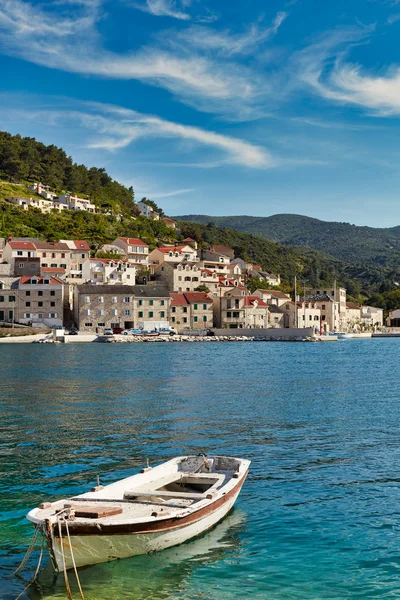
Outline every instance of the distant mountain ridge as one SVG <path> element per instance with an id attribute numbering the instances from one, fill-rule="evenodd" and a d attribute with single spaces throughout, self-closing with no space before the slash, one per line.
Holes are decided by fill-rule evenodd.
<path id="1" fill-rule="evenodd" d="M 228 227 L 274 241 L 284 245 L 306 247 L 332 256 L 338 259 L 354 264 L 365 264 L 377 266 L 385 266 L 397 269 L 400 264 L 400 226 L 389 228 L 375 228 L 364 226 L 359 226 L 341 222 L 329 222 L 305 216 L 293 214 L 277 214 L 269 217 L 235 216 L 227 216 L 215 217 L 207 215 L 188 215 L 173 217 L 179 220 L 195 222 L 206 224 L 212 222 L 221 227 Z"/>

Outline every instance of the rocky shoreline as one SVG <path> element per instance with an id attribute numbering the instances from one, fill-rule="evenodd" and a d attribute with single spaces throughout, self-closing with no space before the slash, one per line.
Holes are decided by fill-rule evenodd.
<path id="1" fill-rule="evenodd" d="M 193 336 L 175 335 L 173 336 L 143 337 L 139 336 L 121 336 L 99 337 L 98 342 L 109 343 L 162 343 L 160 342 L 173 343 L 181 342 L 190 343 L 196 343 L 201 342 L 205 343 L 220 342 L 260 342 L 264 341 L 273 342 L 313 342 L 318 341 L 314 338 L 309 337 L 299 338 L 301 337 L 286 338 L 261 337 L 239 336 Z"/>

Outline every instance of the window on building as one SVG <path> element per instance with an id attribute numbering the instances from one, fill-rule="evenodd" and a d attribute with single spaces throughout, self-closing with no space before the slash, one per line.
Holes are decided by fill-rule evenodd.
<path id="1" fill-rule="evenodd" d="M 55 296 L 55 290 L 51 290 L 50 292 L 50 296 Z"/>
<path id="2" fill-rule="evenodd" d="M 30 296 L 30 291 L 26 291 L 26 296 Z"/>
<path id="3" fill-rule="evenodd" d="M 203 304 L 203 310 L 207 310 L 207 304 Z"/>
<path id="4" fill-rule="evenodd" d="M 198 317 L 196 316 L 194 316 L 194 322 L 197 323 L 198 321 Z"/>
<path id="5" fill-rule="evenodd" d="M 52 253 L 51 256 L 51 258 L 55 258 L 56 257 L 55 253 Z"/>
<path id="6" fill-rule="evenodd" d="M 91 302 L 90 301 L 90 297 L 89 296 L 85 296 L 84 298 L 84 302 L 87 303 Z"/>
<path id="7" fill-rule="evenodd" d="M 326 308 L 326 305 L 322 305 L 321 308 L 323 310 L 327 309 Z"/>
<path id="8" fill-rule="evenodd" d="M 17 251 L 17 256 L 23 256 L 23 252 L 21 251 Z"/>
<path id="9" fill-rule="evenodd" d="M 65 258 L 65 253 L 61 253 L 61 258 Z"/>
<path id="10" fill-rule="evenodd" d="M 130 316 L 131 314 L 131 313 L 130 309 L 125 309 L 124 311 L 124 315 L 126 316 Z"/>
<path id="11" fill-rule="evenodd" d="M 143 304 L 143 300 L 138 300 L 138 306 L 142 306 Z"/>
<path id="12" fill-rule="evenodd" d="M 49 313 L 49 318 L 55 318 L 53 319 L 57 318 L 57 313 Z"/>
<path id="13" fill-rule="evenodd" d="M 203 318 L 203 322 L 207 322 L 207 320 L 208 320 L 206 315 L 204 315 Z"/>
<path id="14" fill-rule="evenodd" d="M 187 323 L 188 320 L 187 317 L 183 317 L 183 323 Z"/>
<path id="15" fill-rule="evenodd" d="M 160 311 L 160 317 L 163 318 L 165 317 L 165 311 Z"/>
<path id="16" fill-rule="evenodd" d="M 321 320 L 324 321 L 326 320 L 326 316 L 324 315 L 322 315 Z"/>
<path id="17" fill-rule="evenodd" d="M 196 302 L 194 305 L 194 310 L 198 310 L 198 305 Z"/>
<path id="18" fill-rule="evenodd" d="M 0 302 L 4 302 L 4 296 L 0 296 Z"/>
<path id="19" fill-rule="evenodd" d="M 174 313 L 176 312 L 176 307 L 171 307 L 171 312 Z"/>
<path id="20" fill-rule="evenodd" d="M 153 318 L 154 314 L 153 311 L 149 311 L 149 318 Z"/>
<path id="21" fill-rule="evenodd" d="M 98 298 L 98 302 L 101 303 L 105 302 L 104 301 L 104 297 L 103 296 L 99 296 Z"/>
<path id="22" fill-rule="evenodd" d="M 41 290 L 38 291 L 38 296 L 41 297 L 43 296 L 43 291 Z"/>
<path id="23" fill-rule="evenodd" d="M 33 278 L 32 278 L 30 283 L 33 285 L 36 285 L 38 283 L 37 279 Z"/>
<path id="24" fill-rule="evenodd" d="M 143 318 L 143 311 L 139 311 L 138 314 L 139 318 Z"/>
<path id="25" fill-rule="evenodd" d="M 89 316 L 90 314 L 90 309 L 86 309 L 84 312 L 85 316 Z"/>
<path id="26" fill-rule="evenodd" d="M 228 311 L 227 314 L 227 318 L 231 318 L 232 316 L 232 315 L 231 311 Z"/>
<path id="27" fill-rule="evenodd" d="M 43 282 L 44 284 L 48 285 L 50 282 L 50 280 L 48 279 L 44 279 Z"/>
<path id="28" fill-rule="evenodd" d="M 311 322 L 312 318 L 312 315 L 309 315 L 309 319 Z"/>
<path id="29" fill-rule="evenodd" d="M 174 324 L 176 320 L 175 317 L 172 317 L 171 320 Z"/>
<path id="30" fill-rule="evenodd" d="M 153 306 L 154 304 L 154 300 L 150 300 L 149 303 L 150 306 Z"/>
<path id="31" fill-rule="evenodd" d="M 87 322 L 83 325 L 86 327 L 92 327 L 92 323 L 91 322 Z"/>
<path id="32" fill-rule="evenodd" d="M 187 313 L 187 307 L 185 307 L 187 306 L 183 307 L 183 312 L 186 313 Z"/>
<path id="33" fill-rule="evenodd" d="M 117 297 L 113 296 L 115 297 L 112 297 L 112 303 L 117 303 Z"/>
<path id="34" fill-rule="evenodd" d="M 97 325 L 99 327 L 105 327 L 105 322 L 98 322 Z"/>
<path id="35" fill-rule="evenodd" d="M 112 315 L 114 316 L 118 316 L 118 310 L 116 309 L 112 309 Z"/>
<path id="36" fill-rule="evenodd" d="M 68 268 L 67 267 L 67 265 L 65 264 L 60 264 L 60 267 L 64 269 Z"/>
<path id="37" fill-rule="evenodd" d="M 165 305 L 165 301 L 163 300 L 161 300 L 160 303 L 161 306 L 164 306 Z"/>
<path id="38" fill-rule="evenodd" d="M 57 266 L 57 264 L 55 263 L 51 263 L 51 268 L 56 268 Z"/>
<path id="39" fill-rule="evenodd" d="M 41 301 L 38 302 L 38 307 L 43 307 L 43 302 Z"/>
<path id="40" fill-rule="evenodd" d="M 29 313 L 25 313 L 24 318 L 28 318 L 28 320 L 31 316 L 31 314 Z"/>
<path id="41" fill-rule="evenodd" d="M 47 268 L 48 266 L 48 264 L 46 263 L 42 263 L 42 267 Z"/>
<path id="42" fill-rule="evenodd" d="M 131 298 L 129 297 L 124 297 L 123 302 L 125 303 L 129 303 L 131 302 Z"/>
<path id="43" fill-rule="evenodd" d="M 42 257 L 45 258 L 47 256 L 45 251 L 44 253 L 43 251 Z"/>
<path id="44" fill-rule="evenodd" d="M 315 315 L 314 318 L 315 321 L 318 321 L 319 319 L 318 315 Z"/>
<path id="45" fill-rule="evenodd" d="M 238 312 L 233 312 L 233 318 L 239 318 L 240 313 Z"/>
<path id="46" fill-rule="evenodd" d="M 51 302 L 50 305 L 51 307 L 55 307 L 56 303 L 55 302 Z"/>
<path id="47" fill-rule="evenodd" d="M 8 298 L 9 302 L 15 302 L 15 296 L 9 296 Z"/>
<path id="48" fill-rule="evenodd" d="M 19 268 L 22 268 L 20 269 L 24 268 L 24 263 L 19 263 Z"/>
<path id="49" fill-rule="evenodd" d="M 81 258 L 84 259 L 85 259 L 86 255 L 85 254 L 81 254 Z"/>
<path id="50" fill-rule="evenodd" d="M 30 301 L 27 301 L 25 304 L 26 307 L 30 307 L 31 305 Z"/>
<path id="51" fill-rule="evenodd" d="M 43 313 L 39 313 L 38 316 L 39 319 L 43 319 Z"/>

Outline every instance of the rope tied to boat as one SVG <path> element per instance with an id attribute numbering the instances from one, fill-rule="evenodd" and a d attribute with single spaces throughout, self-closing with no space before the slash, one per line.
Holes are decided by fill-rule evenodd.
<path id="1" fill-rule="evenodd" d="M 45 539 L 43 535 L 42 536 L 42 540 L 40 553 L 38 563 L 33 577 L 31 580 L 25 587 L 15 600 L 19 600 L 29 587 L 33 584 L 36 579 L 39 572 L 43 555 L 44 547 L 44 543 Z M 19 572 L 18 568 L 15 573 Z M 27 556 L 28 555 L 28 551 L 26 555 Z M 24 562 L 25 558 L 24 560 L 21 562 Z M 25 563 L 26 565 L 26 560 Z"/>
<path id="2" fill-rule="evenodd" d="M 36 544 L 37 538 L 39 534 L 40 530 L 36 526 L 35 531 L 29 546 L 21 563 L 17 569 L 15 570 L 13 574 L 16 575 L 24 568 L 32 553 Z"/>
<path id="3" fill-rule="evenodd" d="M 66 565 L 64 549 L 62 537 L 62 523 L 64 523 L 66 531 L 69 548 L 74 571 L 80 595 L 82 600 L 85 600 L 78 573 L 74 556 L 73 549 L 68 524 L 68 519 L 73 519 L 75 514 L 72 507 L 68 507 L 59 513 L 57 519 L 59 536 L 60 540 L 60 545 L 63 564 L 64 579 L 68 598 L 69 600 L 73 600 Z"/>

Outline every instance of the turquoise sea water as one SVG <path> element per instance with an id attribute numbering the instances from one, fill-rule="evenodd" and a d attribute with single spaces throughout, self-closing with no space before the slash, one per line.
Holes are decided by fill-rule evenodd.
<path id="1" fill-rule="evenodd" d="M 23 518 L 27 510 L 45 499 L 63 497 L 89 490 L 99 473 L 103 484 L 129 475 L 150 460 L 153 464 L 177 455 L 205 451 L 242 456 L 252 460 L 250 474 L 234 510 L 220 525 L 199 539 L 160 553 L 81 569 L 81 579 L 87 600 L 176 600 L 289 599 L 400 598 L 400 394 L 399 371 L 400 339 L 350 340 L 327 344 L 264 343 L 92 345 L 0 345 L 0 600 L 14 600 L 32 575 L 38 556 L 37 551 L 19 579 L 12 575 L 29 543 L 33 531 Z M 48 564 L 24 597 L 32 600 L 66 598 L 62 576 L 55 576 Z"/>

